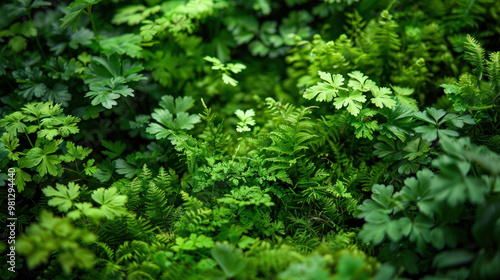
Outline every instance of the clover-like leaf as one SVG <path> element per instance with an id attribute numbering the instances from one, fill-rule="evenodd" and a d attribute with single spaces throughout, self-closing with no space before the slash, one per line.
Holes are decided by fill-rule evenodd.
<path id="1" fill-rule="evenodd" d="M 65 162 L 71 162 L 77 160 L 82 160 L 89 155 L 92 150 L 86 147 L 79 146 L 75 146 L 74 142 L 68 141 L 66 144 L 67 153 L 63 156 L 59 157 Z"/>
<path id="2" fill-rule="evenodd" d="M 127 213 L 127 209 L 124 207 L 127 200 L 127 196 L 119 194 L 115 186 L 108 189 L 100 188 L 94 191 L 91 196 L 97 203 L 101 204 L 100 208 L 108 219 L 112 219 L 117 216 L 122 216 Z"/>
<path id="3" fill-rule="evenodd" d="M 57 207 L 59 211 L 63 212 L 67 212 L 73 205 L 73 201 L 77 198 L 79 194 L 79 190 L 80 186 L 72 182 L 67 185 L 63 185 L 56 183 L 56 189 L 50 186 L 44 189 L 43 188 L 43 192 L 46 196 L 52 198 L 48 201 L 48 205 L 51 206 Z"/>
<path id="4" fill-rule="evenodd" d="M 358 115 L 362 107 L 362 103 L 366 102 L 366 97 L 363 95 L 361 91 L 356 90 L 346 93 L 340 92 L 338 97 L 335 98 L 334 104 L 337 109 L 339 109 L 343 107 L 347 107 L 347 110 L 351 115 L 356 116 Z"/>
<path id="5" fill-rule="evenodd" d="M 342 75 L 338 74 L 332 75 L 328 73 L 319 71 L 318 73 L 320 78 L 327 82 L 321 82 L 316 85 L 309 88 L 304 92 L 304 98 L 308 99 L 312 99 L 316 97 L 316 101 L 320 101 L 321 102 L 325 101 L 329 102 L 333 100 L 333 98 L 337 96 L 340 89 L 343 84 L 344 79 Z"/>
<path id="6" fill-rule="evenodd" d="M 37 170 L 42 177 L 48 173 L 53 176 L 58 176 L 59 172 L 63 172 L 60 164 L 62 160 L 58 156 L 54 154 L 57 150 L 59 145 L 63 140 L 53 141 L 46 142 L 43 148 L 35 147 L 29 150 L 24 160 L 20 165 L 24 166 L 29 168 L 37 166 Z"/>
<path id="7" fill-rule="evenodd" d="M 251 131 L 251 130 L 250 126 L 254 126 L 255 125 L 255 121 L 253 118 L 254 115 L 255 117 L 255 113 L 253 109 L 251 109 L 244 112 L 242 110 L 238 110 L 235 112 L 236 116 L 241 120 L 237 124 L 237 129 L 236 129 L 238 132 Z"/>
<path id="8" fill-rule="evenodd" d="M 365 200 L 361 206 L 359 206 L 360 213 L 357 217 L 361 218 L 365 217 L 377 211 L 381 211 L 382 213 L 389 214 L 392 210 L 394 206 L 392 202 L 392 196 L 395 188 L 391 185 L 387 186 L 378 184 L 374 184 L 372 188 L 372 192 L 371 199 Z"/>
<path id="9" fill-rule="evenodd" d="M 17 133 L 23 133 L 27 130 L 27 126 L 26 125 L 23 121 L 27 116 L 21 112 L 17 111 L 13 113 L 6 116 L 0 120 L 0 127 L 4 127 L 7 131 L 7 132 L 13 136 L 17 136 Z"/>
<path id="10" fill-rule="evenodd" d="M 169 97 L 165 98 L 162 98 L 161 106 L 168 109 L 155 109 L 151 117 L 159 123 L 150 123 L 145 132 L 155 135 L 156 139 L 162 139 L 170 136 L 174 131 L 183 130 L 189 130 L 194 128 L 194 125 L 201 121 L 200 116 L 196 115 L 191 115 L 184 111 L 192 107 L 192 99 L 182 99 L 177 98 L 175 106 L 174 107 L 173 97 Z M 177 113 L 175 120 L 171 110 Z"/>
<path id="11" fill-rule="evenodd" d="M 115 54 L 123 55 L 125 54 L 133 58 L 137 58 L 142 57 L 142 48 L 141 46 L 142 38 L 140 35 L 128 34 L 124 34 L 119 36 L 113 37 L 100 41 L 100 45 L 104 53 L 109 54 Z"/>
<path id="12" fill-rule="evenodd" d="M 390 108 L 394 107 L 396 105 L 396 101 L 391 98 L 391 91 L 389 88 L 383 87 L 379 87 L 375 86 L 371 88 L 372 95 L 373 93 L 373 99 L 372 97 L 371 102 L 375 104 L 375 106 L 381 108 L 385 107 Z"/>
<path id="13" fill-rule="evenodd" d="M 418 107 L 417 102 L 414 98 L 410 97 L 414 92 L 415 90 L 411 88 L 402 87 L 396 86 L 391 86 L 394 91 L 394 95 L 396 96 L 397 100 L 401 102 L 402 105 L 410 107 L 413 111 L 418 111 Z"/>
<path id="14" fill-rule="evenodd" d="M 245 261 L 242 257 L 242 250 L 234 247 L 234 246 L 225 242 L 223 243 L 217 243 L 214 248 L 210 251 L 213 258 L 219 265 L 224 272 L 226 276 L 230 278 L 233 277 L 243 270 L 246 266 Z"/>
<path id="15" fill-rule="evenodd" d="M 373 87 L 375 87 L 375 83 L 362 73 L 363 72 L 358 71 L 354 71 L 350 73 L 348 73 L 349 78 L 350 76 L 351 78 L 348 83 L 348 87 L 350 87 L 354 90 L 357 90 L 362 92 L 366 92 L 372 90 Z"/>
<path id="16" fill-rule="evenodd" d="M 93 83 L 90 86 L 90 91 L 86 93 L 85 97 L 90 97 L 92 100 L 91 104 L 95 106 L 101 104 L 105 108 L 110 109 L 117 104 L 116 98 L 117 99 L 121 97 L 134 96 L 132 89 L 125 85 L 125 80 L 121 77 L 117 78 L 113 78 Z"/>
<path id="17" fill-rule="evenodd" d="M 407 201 L 416 203 L 420 211 L 428 216 L 432 217 L 433 215 L 435 205 L 434 200 L 436 193 L 435 189 L 431 188 L 432 180 L 435 176 L 429 169 L 423 169 L 425 170 L 418 171 L 415 177 L 408 178 L 404 181 L 405 185 L 396 195 Z"/>

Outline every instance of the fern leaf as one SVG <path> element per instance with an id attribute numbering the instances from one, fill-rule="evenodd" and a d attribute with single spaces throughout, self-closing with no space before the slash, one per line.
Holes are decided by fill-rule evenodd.
<path id="1" fill-rule="evenodd" d="M 489 79 L 490 87 L 492 91 L 498 94 L 499 87 L 500 83 L 500 52 L 493 52 L 495 53 L 491 53 L 489 57 L 489 61 L 486 62 L 487 66 L 486 73 L 487 71 L 487 76 Z"/>
<path id="2" fill-rule="evenodd" d="M 465 53 L 465 59 L 471 64 L 475 67 L 474 72 L 477 76 L 479 81 L 480 79 L 481 81 L 484 70 L 485 51 L 477 40 L 474 39 L 471 35 L 467 35 L 465 45 L 466 52 Z"/>

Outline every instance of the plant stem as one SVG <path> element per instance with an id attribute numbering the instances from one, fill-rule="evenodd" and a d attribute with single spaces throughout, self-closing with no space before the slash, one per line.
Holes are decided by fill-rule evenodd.
<path id="1" fill-rule="evenodd" d="M 492 106 L 493 104 L 496 100 L 497 99 L 500 97 L 500 93 L 499 93 L 493 98 L 492 102 Z"/>
<path id="2" fill-rule="evenodd" d="M 42 46 L 38 38 L 38 33 L 35 37 L 36 42 L 40 52 L 43 59 L 45 60 L 45 54 L 43 50 Z M 31 13 L 31 9 L 29 9 L 28 12 L 28 17 L 30 22 L 34 27 L 34 23 L 32 19 Z"/>
<path id="3" fill-rule="evenodd" d="M 25 130 L 25 134 L 32 148 L 34 147 L 34 146 L 31 141 L 26 131 Z"/>
<path id="4" fill-rule="evenodd" d="M 94 21 L 91 10 L 92 5 L 91 5 L 87 7 L 87 12 L 90 18 L 91 23 L 93 30 L 94 33 L 96 38 L 97 43 L 100 45 L 99 37 L 98 34 Z"/>
<path id="5" fill-rule="evenodd" d="M 493 180 L 490 191 L 490 195 L 493 195 L 495 189 L 496 181 L 496 180 L 498 176 L 499 175 L 495 174 Z"/>
<path id="6" fill-rule="evenodd" d="M 136 116 L 135 110 L 133 109 L 128 99 L 124 99 L 126 106 L 127 106 L 134 117 Z"/>
<path id="7" fill-rule="evenodd" d="M 79 176 L 79 172 L 78 172 L 74 170 L 69 168 L 63 167 L 64 170 L 70 171 L 78 174 Z"/>

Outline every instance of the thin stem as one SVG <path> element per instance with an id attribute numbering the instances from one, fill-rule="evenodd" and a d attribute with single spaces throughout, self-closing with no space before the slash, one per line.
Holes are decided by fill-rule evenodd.
<path id="1" fill-rule="evenodd" d="M 135 118 L 136 115 L 135 110 L 133 109 L 128 99 L 124 99 L 126 105 L 129 109 L 129 110 Z"/>
<path id="2" fill-rule="evenodd" d="M 389 11 L 392 7 L 397 1 L 398 0 L 393 0 L 390 4 L 386 10 Z"/>
<path id="3" fill-rule="evenodd" d="M 500 92 L 493 98 L 492 102 L 493 104 L 496 100 L 497 99 L 500 97 Z"/>
<path id="4" fill-rule="evenodd" d="M 43 50 L 42 46 L 38 38 L 38 33 L 35 37 L 36 42 L 43 59 L 45 59 L 45 54 Z M 32 19 L 31 13 L 31 9 L 29 9 L 27 15 L 28 13 L 28 16 L 30 23 L 34 25 L 34 23 Z"/>
<path id="5" fill-rule="evenodd" d="M 498 176 L 499 175 L 495 174 L 493 180 L 490 191 L 491 196 L 494 192 L 496 183 L 496 180 Z"/>
<path id="6" fill-rule="evenodd" d="M 34 147 L 34 146 L 31 141 L 26 131 L 25 130 L 25 134 L 32 148 Z"/>
<path id="7" fill-rule="evenodd" d="M 69 168 L 63 167 L 64 170 L 70 171 L 78 174 L 79 176 L 79 172 L 78 172 L 74 170 Z"/>
<path id="8" fill-rule="evenodd" d="M 90 18 L 91 23 L 93 30 L 94 33 L 96 38 L 97 43 L 100 45 L 99 37 L 97 31 L 92 14 L 91 9 L 92 5 L 91 5 L 87 7 L 87 12 Z"/>

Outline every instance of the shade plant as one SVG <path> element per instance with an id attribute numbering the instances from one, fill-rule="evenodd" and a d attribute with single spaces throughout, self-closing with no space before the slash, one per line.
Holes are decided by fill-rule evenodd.
<path id="1" fill-rule="evenodd" d="M 79 0 L 71 1 L 13 0 L 0 4 L 0 182 L 3 230 L 0 245 L 2 268 L 0 275 L 6 279 L 433 279 L 500 279 L 500 128 L 499 119 L 500 93 L 500 2 L 491 0 L 376 1 L 372 0 Z"/>

